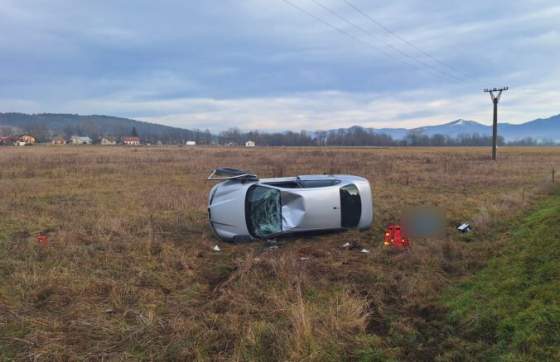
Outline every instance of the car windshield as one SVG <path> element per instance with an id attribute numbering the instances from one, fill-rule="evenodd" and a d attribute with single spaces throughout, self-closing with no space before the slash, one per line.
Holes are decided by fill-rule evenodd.
<path id="1" fill-rule="evenodd" d="M 361 201 L 358 189 L 355 185 L 352 184 L 345 186 L 340 189 L 341 207 L 341 221 L 342 227 L 347 228 L 352 228 L 358 226 L 360 220 L 361 214 Z"/>
<path id="2" fill-rule="evenodd" d="M 282 223 L 281 206 L 280 191 L 272 188 L 260 186 L 253 186 L 248 190 L 246 200 L 246 213 L 247 225 L 250 233 L 255 237 L 262 238 L 278 233 L 282 231 Z"/>

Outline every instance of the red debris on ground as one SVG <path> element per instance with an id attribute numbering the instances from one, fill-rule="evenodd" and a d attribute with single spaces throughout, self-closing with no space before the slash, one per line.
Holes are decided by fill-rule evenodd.
<path id="1" fill-rule="evenodd" d="M 37 240 L 40 246 L 44 247 L 48 246 L 49 241 L 48 240 L 48 236 L 40 234 L 38 235 L 37 236 Z"/>

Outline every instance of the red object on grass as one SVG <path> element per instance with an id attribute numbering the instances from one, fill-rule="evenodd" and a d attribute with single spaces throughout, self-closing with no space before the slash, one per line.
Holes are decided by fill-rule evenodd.
<path id="1" fill-rule="evenodd" d="M 45 235 L 40 234 L 38 235 L 37 236 L 37 240 L 39 244 L 40 245 L 44 247 L 48 246 L 48 237 Z"/>
<path id="2" fill-rule="evenodd" d="M 384 245 L 388 246 L 392 246 L 398 248 L 408 248 L 410 245 L 410 241 L 405 235 L 404 230 L 402 230 L 401 226 L 397 224 L 389 224 L 385 233 L 384 240 Z"/>

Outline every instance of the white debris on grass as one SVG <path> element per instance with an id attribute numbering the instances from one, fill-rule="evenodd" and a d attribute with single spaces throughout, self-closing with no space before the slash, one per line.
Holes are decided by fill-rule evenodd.
<path id="1" fill-rule="evenodd" d="M 369 250 L 368 250 L 364 248 L 365 249 L 363 249 L 359 252 L 363 253 L 367 253 L 365 254 L 369 253 Z"/>
<path id="2" fill-rule="evenodd" d="M 460 232 L 465 233 L 470 232 L 472 228 L 471 228 L 470 224 L 466 223 L 464 223 L 457 227 L 457 228 Z"/>
<path id="3" fill-rule="evenodd" d="M 212 250 L 216 252 L 220 252 L 221 250 L 221 248 L 217 245 L 215 245 Z"/>
<path id="4" fill-rule="evenodd" d="M 346 243 L 342 245 L 342 248 L 348 248 L 352 245 L 351 244 L 350 242 L 346 242 Z"/>

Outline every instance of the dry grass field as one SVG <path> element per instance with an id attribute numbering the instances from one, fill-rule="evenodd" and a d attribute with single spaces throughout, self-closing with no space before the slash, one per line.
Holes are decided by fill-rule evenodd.
<path id="1" fill-rule="evenodd" d="M 560 148 L 501 148 L 497 164 L 489 161 L 489 148 L 422 149 L 312 148 L 148 148 L 47 146 L 22 148 L 0 148 L 0 360 L 155 360 L 250 361 L 433 360 L 455 346 L 446 336 L 445 311 L 437 301 L 444 289 L 481 268 L 492 254 L 499 253 L 500 233 L 507 233 L 507 224 L 545 194 L 551 182 L 551 168 L 560 169 Z M 211 169 L 222 166 L 250 169 L 261 177 L 321 173 L 348 173 L 368 177 L 374 189 L 375 223 L 370 231 L 281 240 L 279 248 L 270 248 L 262 242 L 235 245 L 218 242 L 207 225 L 207 194 L 213 184 L 205 180 Z M 400 252 L 382 246 L 384 225 L 397 221 L 407 207 L 434 205 L 446 211 L 448 234 L 440 239 L 414 240 L 411 250 Z M 475 232 L 459 236 L 453 227 L 464 220 L 473 223 Z M 369 255 L 339 247 L 347 240 L 370 250 Z M 41 232 L 49 237 L 49 246 L 41 246 L 35 238 Z M 222 252 L 211 250 L 218 243 Z"/>

